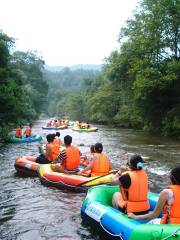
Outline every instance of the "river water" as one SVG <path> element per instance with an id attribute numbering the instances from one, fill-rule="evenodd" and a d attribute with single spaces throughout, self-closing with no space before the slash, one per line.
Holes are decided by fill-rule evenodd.
<path id="1" fill-rule="evenodd" d="M 21 155 L 38 155 L 38 147 L 39 143 L 35 143 L 19 144 L 8 144 L 0 149 L 0 186 L 1 190 L 0 199 L 0 240 L 61 240 L 84 239 L 88 240 L 97 239 L 101 239 L 100 235 L 85 226 L 81 222 L 80 209 L 86 193 L 74 193 L 58 190 L 60 189 L 51 188 L 41 185 L 39 179 L 35 178 L 18 176 L 14 168 L 15 158 Z M 105 126 L 97 126 L 100 131 L 92 133 L 85 133 L 73 132 L 71 129 L 61 130 L 61 139 L 68 134 L 73 137 L 73 143 L 78 145 L 82 152 L 88 152 L 91 145 L 97 142 L 103 142 L 104 150 L 109 157 L 114 167 L 118 167 L 125 164 L 130 155 L 134 153 L 141 154 L 145 160 L 145 168 L 148 172 L 150 185 L 150 190 L 154 192 L 158 192 L 169 183 L 167 178 L 170 169 L 180 164 L 180 141 L 153 135 L 146 134 L 141 131 L 134 130 L 113 128 Z M 42 127 L 48 120 L 40 120 L 33 125 L 33 133 L 42 135 L 44 143 L 46 134 L 51 132 L 47 130 L 42 130 Z"/>

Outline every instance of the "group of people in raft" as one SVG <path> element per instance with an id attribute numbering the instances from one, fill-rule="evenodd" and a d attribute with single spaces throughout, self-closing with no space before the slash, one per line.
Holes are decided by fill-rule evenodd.
<path id="1" fill-rule="evenodd" d="M 88 122 L 86 123 L 81 123 L 80 121 L 76 121 L 75 123 L 75 127 L 81 129 L 87 129 L 91 128 L 91 126 Z"/>
<path id="2" fill-rule="evenodd" d="M 49 127 L 56 127 L 57 128 L 61 126 L 68 126 L 69 122 L 69 120 L 65 119 L 66 120 L 56 119 L 54 120 L 52 120 L 48 122 L 46 126 Z"/>
<path id="3" fill-rule="evenodd" d="M 32 124 L 30 123 L 25 129 L 23 134 L 23 126 L 21 125 L 19 125 L 15 132 L 15 136 L 16 138 L 31 137 L 32 135 Z"/>
<path id="4" fill-rule="evenodd" d="M 148 177 L 146 172 L 143 168 L 143 158 L 139 155 L 133 155 L 127 163 L 128 167 L 124 173 L 122 169 L 115 171 L 112 178 L 112 184 L 120 184 L 120 192 L 114 193 L 112 200 L 113 207 L 118 209 L 126 214 L 131 218 L 136 219 L 153 219 L 158 217 L 162 211 L 164 212 L 163 216 L 158 223 L 165 224 L 180 224 L 180 165 L 171 170 L 169 177 L 171 183 L 169 186 L 160 192 L 158 201 L 156 206 L 152 212 L 148 212 L 150 206 L 148 200 Z M 72 145 L 72 138 L 69 134 L 64 137 L 64 148 L 61 147 L 62 145 L 59 131 L 55 134 L 47 134 L 47 142 L 45 149 L 41 151 L 40 156 L 36 157 L 32 160 L 38 163 L 52 163 L 51 167 L 55 171 L 67 173 L 73 172 L 79 175 L 82 175 L 88 171 L 90 171 L 90 176 L 97 176 L 109 174 L 114 171 L 108 158 L 103 151 L 103 146 L 101 143 L 97 143 L 91 147 L 91 153 L 89 157 L 89 164 L 81 171 L 77 170 L 80 163 L 80 152 L 77 146 Z"/>

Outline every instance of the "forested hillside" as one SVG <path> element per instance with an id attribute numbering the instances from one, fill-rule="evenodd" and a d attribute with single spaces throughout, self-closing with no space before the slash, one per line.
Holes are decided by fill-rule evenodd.
<path id="1" fill-rule="evenodd" d="M 158 131 L 165 135 L 174 135 L 179 136 L 180 132 L 180 20 L 179 16 L 180 10 L 180 0 L 142 0 L 133 16 L 120 31 L 119 38 L 119 50 L 113 51 L 107 59 L 101 74 L 96 77 L 92 76 L 80 81 L 72 77 L 71 80 L 71 93 L 65 86 L 66 78 L 63 84 L 65 88 L 63 88 L 59 85 L 54 86 L 49 96 L 51 113 L 64 113 L 75 119 L 117 124 L 121 126 L 139 128 L 151 131 Z"/>
<path id="2" fill-rule="evenodd" d="M 11 38 L 4 33 L 0 32 L 0 107 L 0 135 L 6 135 L 9 130 L 14 124 L 25 123 L 29 122 L 37 118 L 42 111 L 42 107 L 46 99 L 46 95 L 48 91 L 48 87 L 47 83 L 43 80 L 42 69 L 43 71 L 44 61 L 34 52 L 17 52 L 11 53 L 15 43 L 14 39 Z"/>
<path id="3" fill-rule="evenodd" d="M 79 69 L 74 71 L 67 67 L 62 69 L 62 70 L 58 72 L 44 71 L 44 78 L 47 82 L 49 86 L 49 91 L 47 99 L 48 105 L 47 111 L 49 116 L 58 116 L 63 117 L 61 116 L 68 115 L 71 119 L 75 119 L 84 120 L 84 112 L 83 108 L 84 102 L 84 92 L 85 94 L 84 82 L 90 79 L 94 79 L 99 73 L 99 71 Z"/>

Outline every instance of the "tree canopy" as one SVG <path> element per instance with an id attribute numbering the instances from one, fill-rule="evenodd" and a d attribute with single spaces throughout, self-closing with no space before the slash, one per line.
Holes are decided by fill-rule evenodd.
<path id="1" fill-rule="evenodd" d="M 43 80 L 42 72 L 44 65 L 44 61 L 34 52 L 15 52 L 11 55 L 12 48 L 14 47 L 15 41 L 2 32 L 0 32 L 0 103 L 1 107 L 0 114 L 0 135 L 6 135 L 8 130 L 10 126 L 21 123 L 26 123 L 27 121 L 31 121 L 37 118 L 37 116 L 41 113 L 42 109 L 41 109 L 46 99 L 46 95 L 48 90 L 47 82 Z"/>
<path id="2" fill-rule="evenodd" d="M 104 67 L 100 75 L 83 80 L 79 86 L 79 92 L 74 93 L 76 97 L 67 98 L 63 106 L 68 105 L 69 115 L 76 111 L 77 115 L 81 116 L 88 121 L 92 121 L 116 124 L 121 126 L 141 128 L 152 131 L 158 131 L 165 135 L 175 135 L 179 136 L 180 132 L 180 35 L 180 20 L 179 16 L 180 8 L 180 0 L 141 0 L 131 19 L 128 19 L 124 27 L 120 29 L 119 38 L 119 49 L 112 52 L 105 62 Z M 62 90 L 61 94 L 66 93 Z"/>

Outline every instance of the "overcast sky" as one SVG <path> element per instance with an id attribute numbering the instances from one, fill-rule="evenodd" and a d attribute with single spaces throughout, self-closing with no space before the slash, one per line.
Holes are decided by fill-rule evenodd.
<path id="1" fill-rule="evenodd" d="M 9 36 L 16 39 L 16 49 L 21 51 L 36 50 L 43 58 L 48 65 L 55 66 L 68 66 L 76 64 L 99 64 L 103 63 L 103 59 L 108 56 L 114 49 L 118 48 L 117 40 L 120 29 L 125 22 L 131 15 L 137 4 L 137 0 L 0 0 L 0 29 Z"/>

